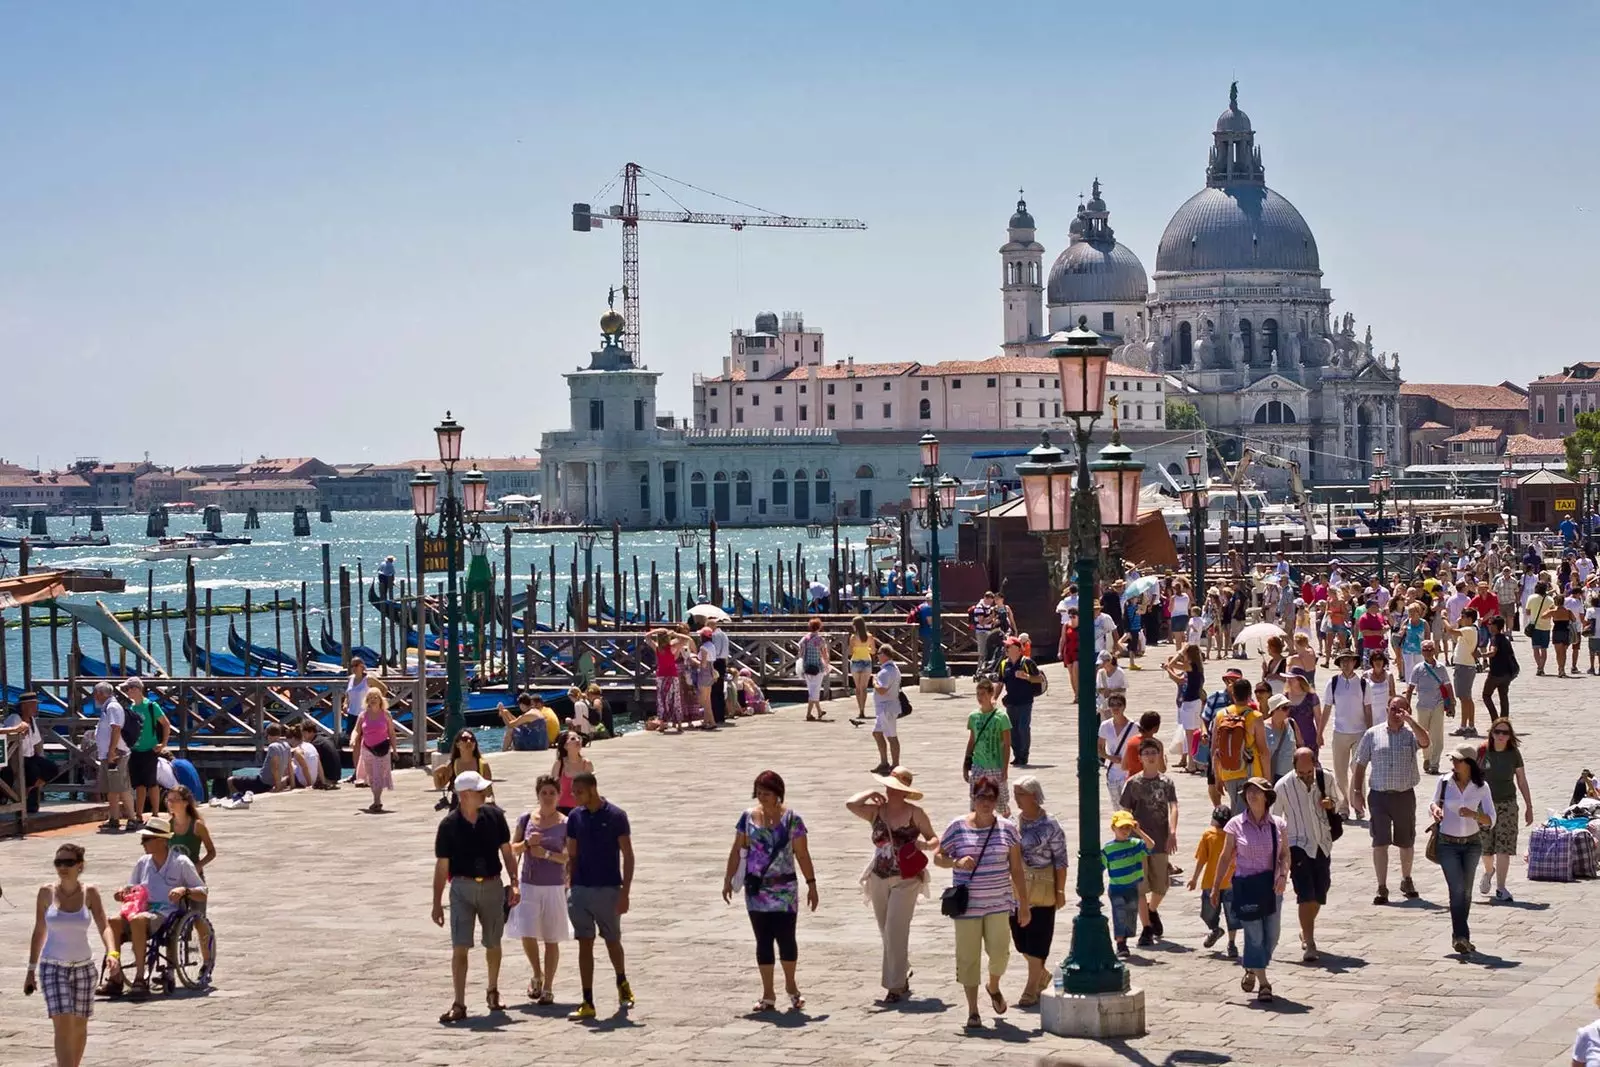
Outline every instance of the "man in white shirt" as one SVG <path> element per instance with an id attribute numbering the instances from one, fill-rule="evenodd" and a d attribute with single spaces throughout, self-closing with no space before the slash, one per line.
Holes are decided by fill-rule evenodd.
<path id="1" fill-rule="evenodd" d="M 901 684 L 901 674 L 894 658 L 894 647 L 887 642 L 880 642 L 878 647 L 879 667 L 874 680 L 874 702 L 875 716 L 873 736 L 880 756 L 880 764 L 875 773 L 882 775 L 899 766 L 900 746 L 897 734 L 897 721 L 900 711 L 899 697 Z"/>
<path id="2" fill-rule="evenodd" d="M 132 789 L 128 766 L 129 746 L 121 735 L 126 713 L 115 697 L 115 689 L 109 681 L 96 683 L 92 696 L 93 713 L 96 718 L 95 732 L 96 756 L 99 768 L 100 787 L 109 807 L 108 821 L 100 827 L 107 832 L 121 831 L 121 818 L 129 819 L 130 828 L 137 828 L 134 818 Z"/>
<path id="3" fill-rule="evenodd" d="M 291 744 L 290 762 L 293 770 L 294 785 L 301 788 L 311 787 L 326 788 L 328 783 L 322 772 L 320 758 L 314 745 L 308 741 L 302 740 L 297 744 Z"/>
<path id="4" fill-rule="evenodd" d="M 207 898 L 206 887 L 191 859 L 182 852 L 170 849 L 171 825 L 166 816 L 154 816 L 140 834 L 144 854 L 135 864 L 128 886 L 116 891 L 115 900 L 122 901 L 133 899 L 133 888 L 142 886 L 149 896 L 144 910 L 125 918 L 120 915 L 109 918 L 108 923 L 118 946 L 125 937 L 132 939 L 135 970 L 132 992 L 136 995 L 148 993 L 145 974 L 147 940 L 175 910 L 184 905 L 203 906 Z M 121 992 L 123 975 L 119 964 L 113 967 L 97 993 Z M 209 982 L 210 959 L 203 961 L 202 982 Z"/>
<path id="5" fill-rule="evenodd" d="M 1094 619 L 1094 630 L 1095 648 L 1097 656 L 1102 653 L 1116 650 L 1117 630 L 1115 620 L 1103 610 L 1098 610 Z"/>
<path id="6" fill-rule="evenodd" d="M 1466 590 L 1465 582 L 1458 582 L 1450 588 L 1453 590 L 1445 602 L 1445 621 L 1451 628 L 1458 625 L 1461 613 L 1471 599 Z M 1450 637 L 1447 630 L 1445 637 L 1445 652 L 1448 659 L 1455 643 L 1454 639 Z"/>
<path id="7" fill-rule="evenodd" d="M 1290 874 L 1296 897 L 1302 942 L 1304 946 L 1303 961 L 1309 963 L 1318 960 L 1314 923 L 1321 906 L 1326 904 L 1331 881 L 1331 851 L 1333 844 L 1328 814 L 1344 797 L 1331 788 L 1311 748 L 1301 747 L 1294 752 L 1293 770 L 1275 782 L 1274 813 L 1284 818 L 1290 850 Z"/>
<path id="8" fill-rule="evenodd" d="M 1062 626 L 1066 626 L 1069 619 L 1069 612 L 1078 606 L 1079 601 L 1075 585 L 1069 585 L 1056 605 L 1056 609 Z"/>
<path id="9" fill-rule="evenodd" d="M 1364 734 L 1373 724 L 1373 713 L 1368 690 L 1368 680 L 1357 673 L 1360 662 L 1359 652 L 1345 651 L 1336 659 L 1340 672 L 1330 679 L 1323 698 L 1323 705 L 1332 709 L 1334 775 L 1340 799 L 1339 815 L 1348 816 L 1350 755 Z"/>
<path id="10" fill-rule="evenodd" d="M 20 750 L 26 794 L 25 807 L 27 814 L 38 814 L 43 787 L 57 776 L 59 768 L 55 762 L 44 756 L 42 736 L 36 720 L 38 712 L 37 695 L 31 692 L 24 692 L 19 696 L 17 710 L 0 722 L 0 734 L 6 735 Z M 17 783 L 11 782 L 12 789 L 17 789 Z"/>

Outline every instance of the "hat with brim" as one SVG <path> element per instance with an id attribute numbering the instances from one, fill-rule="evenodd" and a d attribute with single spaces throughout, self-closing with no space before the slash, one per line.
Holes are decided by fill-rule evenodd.
<path id="1" fill-rule="evenodd" d="M 1131 828 L 1137 826 L 1137 821 L 1130 811 L 1122 810 L 1118 810 L 1112 814 L 1110 824 L 1113 829 L 1124 827 Z"/>
<path id="2" fill-rule="evenodd" d="M 1248 791 L 1251 786 L 1261 790 L 1265 796 L 1267 805 L 1269 808 L 1275 803 L 1276 793 L 1272 783 L 1264 777 L 1254 776 L 1246 780 L 1244 791 Z"/>
<path id="3" fill-rule="evenodd" d="M 873 775 L 873 780 L 886 789 L 900 792 L 909 800 L 923 799 L 924 795 L 921 791 L 913 788 L 914 775 L 910 770 L 902 766 L 896 766 L 887 775 Z"/>
<path id="4" fill-rule="evenodd" d="M 1286 696 L 1279 694 L 1271 697 L 1267 704 L 1267 712 L 1273 712 L 1281 708 L 1289 707 L 1292 703 Z"/>
<path id="5" fill-rule="evenodd" d="M 1480 757 L 1478 747 L 1470 743 L 1462 743 L 1455 748 L 1451 755 L 1451 760 L 1460 760 L 1477 763 Z"/>
<path id="6" fill-rule="evenodd" d="M 151 838 L 168 839 L 172 838 L 172 831 L 170 820 L 162 816 L 156 816 L 149 819 L 141 829 L 139 835 L 141 839 Z"/>
<path id="7" fill-rule="evenodd" d="M 1361 657 L 1358 652 L 1351 650 L 1346 650 L 1341 652 L 1334 657 L 1335 664 L 1341 664 L 1347 660 L 1353 661 L 1358 667 L 1361 661 Z"/>
<path id="8" fill-rule="evenodd" d="M 475 771 L 464 771 L 456 776 L 453 783 L 454 790 L 458 795 L 467 791 L 482 792 L 489 790 L 494 782 Z"/>

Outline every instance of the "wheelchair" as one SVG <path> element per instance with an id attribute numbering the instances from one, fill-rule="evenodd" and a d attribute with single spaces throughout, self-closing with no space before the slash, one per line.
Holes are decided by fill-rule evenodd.
<path id="1" fill-rule="evenodd" d="M 163 918 L 160 924 L 150 932 L 146 942 L 145 970 L 150 989 L 172 994 L 180 984 L 187 990 L 194 991 L 210 987 L 210 974 L 205 970 L 203 949 L 210 949 L 213 968 L 216 960 L 214 930 L 203 906 L 197 907 L 185 903 Z M 99 981 L 104 984 L 110 973 L 110 960 L 104 960 Z M 126 985 L 120 985 L 111 991 L 110 996 L 116 998 L 127 994 Z M 134 970 L 125 963 L 123 967 L 124 979 Z M 202 920 L 206 924 L 202 933 Z"/>

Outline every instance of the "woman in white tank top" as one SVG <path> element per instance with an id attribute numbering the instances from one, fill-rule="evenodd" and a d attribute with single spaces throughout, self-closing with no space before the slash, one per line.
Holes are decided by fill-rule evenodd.
<path id="1" fill-rule="evenodd" d="M 87 1040 L 87 1023 L 92 1010 L 94 982 L 98 971 L 88 933 L 93 925 L 114 968 L 117 964 L 116 945 L 110 933 L 98 889 L 80 882 L 84 867 L 85 849 L 72 843 L 59 846 L 54 859 L 58 883 L 41 887 L 37 895 L 36 920 L 32 936 L 24 992 L 28 995 L 42 987 L 48 1014 L 54 1026 L 57 1067 L 77 1067 L 82 1062 Z"/>

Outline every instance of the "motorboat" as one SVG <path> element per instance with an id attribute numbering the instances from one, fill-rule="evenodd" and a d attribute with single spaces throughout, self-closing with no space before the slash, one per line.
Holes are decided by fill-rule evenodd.
<path id="1" fill-rule="evenodd" d="M 252 539 L 248 536 L 229 536 L 209 531 L 185 531 L 182 537 L 209 545 L 247 545 L 252 543 Z"/>
<path id="2" fill-rule="evenodd" d="M 216 558 L 225 554 L 230 550 L 228 545 L 205 542 L 192 537 L 160 538 L 154 545 L 135 551 L 137 556 L 146 561 L 154 561 L 189 558 L 204 559 Z"/>

